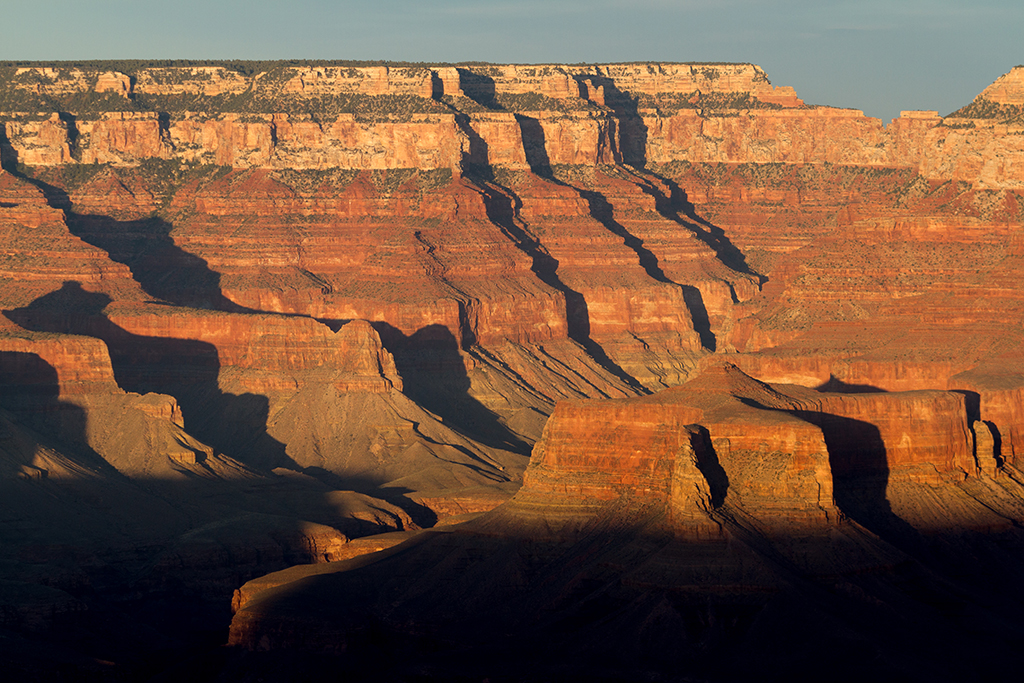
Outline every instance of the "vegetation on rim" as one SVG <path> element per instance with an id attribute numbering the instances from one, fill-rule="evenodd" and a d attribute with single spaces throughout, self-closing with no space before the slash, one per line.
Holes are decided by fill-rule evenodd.
<path id="1" fill-rule="evenodd" d="M 1024 122 L 1024 107 L 1020 106 L 994 102 L 983 97 L 979 96 L 970 104 L 951 114 L 947 118 L 986 119 L 993 119 L 1001 123 L 1019 123 Z"/>
<path id="2" fill-rule="evenodd" d="M 655 109 L 667 113 L 674 113 L 681 110 L 733 110 L 766 109 L 778 110 L 784 108 L 780 104 L 762 101 L 746 92 L 708 92 L 694 91 L 687 93 L 660 93 L 656 95 L 642 93 L 637 96 L 637 107 L 643 109 Z"/>

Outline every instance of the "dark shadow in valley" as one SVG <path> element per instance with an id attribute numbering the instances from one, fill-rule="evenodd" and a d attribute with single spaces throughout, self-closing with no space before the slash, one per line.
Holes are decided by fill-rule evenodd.
<path id="1" fill-rule="evenodd" d="M 690 226 L 695 236 L 713 250 L 721 261 L 737 272 L 757 277 L 760 285 L 767 283 L 767 277 L 756 272 L 750 268 L 742 251 L 733 244 L 723 229 L 700 216 L 686 194 L 673 179 L 646 170 L 653 176 L 670 188 L 670 196 L 665 200 L 669 216 L 683 214 L 687 220 L 682 222 Z"/>
<path id="2" fill-rule="evenodd" d="M 223 295 L 220 285 L 220 274 L 210 269 L 205 260 L 178 247 L 170 236 L 172 225 L 161 218 L 154 217 L 128 221 L 119 221 L 107 216 L 78 214 L 68 213 L 67 223 L 71 232 L 85 241 L 107 252 L 111 259 L 127 266 L 146 293 L 154 297 L 177 305 L 230 312 L 255 312 L 229 300 Z"/>
<path id="3" fill-rule="evenodd" d="M 682 188 L 670 178 L 644 167 L 638 169 L 639 184 L 642 190 L 654 198 L 656 209 L 660 215 L 684 227 L 714 252 L 719 261 L 739 273 L 756 277 L 760 286 L 768 282 L 766 277 L 754 271 L 750 268 L 742 251 L 731 242 L 724 230 L 700 216 Z M 650 176 L 669 189 L 667 195 L 658 185 L 643 176 Z"/>
<path id="4" fill-rule="evenodd" d="M 123 390 L 142 394 L 153 392 L 174 396 L 181 408 L 188 432 L 218 451 L 254 467 L 301 469 L 286 455 L 284 445 L 269 436 L 265 430 L 270 405 L 267 397 L 250 393 L 238 395 L 223 393 L 218 384 L 220 365 L 217 349 L 211 344 L 196 340 L 137 335 L 129 332 L 111 321 L 103 312 L 111 300 L 106 294 L 85 291 L 77 281 L 67 281 L 60 289 L 40 297 L 24 308 L 4 311 L 6 318 L 31 331 L 84 335 L 101 339 L 108 348 L 115 379 Z"/>
<path id="5" fill-rule="evenodd" d="M 1002 437 L 999 429 L 994 422 L 986 420 L 984 423 L 988 428 L 991 434 L 993 441 L 993 457 L 998 467 L 1002 467 L 1005 462 L 1001 451 Z"/>
<path id="6" fill-rule="evenodd" d="M 115 476 L 55 477 L 38 482 L 0 476 L 0 494 L 7 528 L 0 535 L 0 583 L 4 584 L 7 615 L 0 644 L 0 656 L 7 681 L 151 681 L 214 680 L 216 676 L 178 677 L 174 669 L 223 652 L 232 615 L 232 593 L 245 582 L 288 567 L 326 562 L 342 544 L 310 534 L 310 523 L 332 526 L 348 539 L 392 531 L 405 525 L 382 504 L 376 517 L 354 518 L 317 481 L 291 476 L 130 480 L 113 472 Z M 75 610 L 40 608 L 38 594 L 62 594 L 76 602 Z M 43 629 L 17 616 L 27 608 L 41 612 Z M 409 511 L 414 520 L 429 519 Z"/>
<path id="7" fill-rule="evenodd" d="M 582 92 L 586 92 L 589 98 L 592 84 L 594 89 L 602 88 L 604 97 L 604 104 L 613 111 L 619 134 L 619 153 L 620 161 L 635 168 L 644 168 L 646 164 L 646 151 L 648 136 L 648 130 L 639 111 L 638 98 L 619 89 L 614 80 L 610 77 L 593 74 L 579 74 L 574 77 Z"/>
<path id="8" fill-rule="evenodd" d="M 720 507 L 725 501 L 729 485 L 728 475 L 722 466 L 713 445 L 709 430 L 702 425 L 697 424 L 687 426 L 695 431 L 691 439 L 691 445 L 695 453 L 697 467 L 707 482 L 711 493 L 711 503 L 714 508 Z"/>
<path id="9" fill-rule="evenodd" d="M 372 322 L 386 348 L 392 353 L 403 382 L 403 391 L 407 396 L 463 433 L 485 445 L 528 455 L 533 445 L 525 442 L 501 423 L 497 415 L 469 394 L 470 382 L 460 350 L 460 343 L 446 326 L 436 324 L 426 326 L 409 336 L 385 322 Z"/>
<path id="10" fill-rule="evenodd" d="M 886 540 L 899 540 L 895 545 L 902 546 L 915 542 L 919 535 L 916 530 L 893 512 L 887 496 L 890 473 L 887 450 L 879 430 L 875 425 L 851 418 L 814 411 L 793 410 L 787 412 L 821 428 L 828 452 L 833 482 L 833 493 L 836 504 L 843 513 Z"/>
<path id="11" fill-rule="evenodd" d="M 979 393 L 971 390 L 952 390 L 952 393 L 961 394 L 964 398 L 966 415 L 969 425 L 981 420 L 981 397 Z"/>
<path id="12" fill-rule="evenodd" d="M 68 143 L 68 148 L 72 157 L 76 159 L 80 159 L 80 150 L 78 146 L 78 140 L 80 135 L 77 124 L 77 116 L 68 112 L 62 111 L 58 113 L 58 118 L 65 127 Z"/>
<path id="13" fill-rule="evenodd" d="M 11 144 L 6 132 L 6 127 L 0 124 L 0 169 L 10 172 L 15 173 L 17 169 L 18 159 L 18 154 Z"/>
<path id="14" fill-rule="evenodd" d="M 547 252 L 536 237 L 527 232 L 517 219 L 522 200 L 509 188 L 498 189 L 489 166 L 475 166 L 467 169 L 467 177 L 475 182 L 482 194 L 488 219 L 503 231 L 518 249 L 531 258 L 531 271 L 545 284 L 562 293 L 566 303 L 566 322 L 568 337 L 578 343 L 604 369 L 635 390 L 647 393 L 646 389 L 609 357 L 602 347 L 590 338 L 589 310 L 584 296 L 564 283 L 558 274 L 559 262 Z"/>
<path id="15" fill-rule="evenodd" d="M 650 278 L 658 282 L 681 287 L 684 300 L 691 313 L 691 319 L 704 347 L 712 351 L 716 350 L 716 339 L 711 329 L 709 317 L 700 290 L 691 285 L 678 285 L 666 276 L 656 255 L 644 245 L 643 241 L 631 233 L 614 218 L 614 209 L 606 197 L 599 192 L 571 185 L 557 178 L 552 170 L 547 152 L 543 128 L 537 119 L 517 114 L 516 118 L 520 126 L 527 161 L 534 173 L 550 182 L 573 189 L 587 202 L 590 216 L 610 232 L 623 240 L 623 244 L 634 252 L 640 265 Z"/>
<path id="16" fill-rule="evenodd" d="M 220 274 L 210 269 L 205 260 L 180 248 L 171 237 L 173 226 L 165 220 L 155 216 L 130 220 L 119 220 L 110 216 L 78 213 L 75 209 L 72 200 L 64 189 L 24 174 L 16 174 L 21 179 L 39 188 L 50 206 L 64 210 L 69 231 L 84 241 L 106 252 L 112 260 L 127 266 L 143 290 L 152 297 L 178 305 L 231 312 L 256 312 L 230 301 L 223 295 L 220 285 Z"/>
<path id="17" fill-rule="evenodd" d="M 664 217 L 685 227 L 715 252 L 719 260 L 737 272 L 757 276 L 762 284 L 767 280 L 750 269 L 742 252 L 731 242 L 722 229 L 699 216 L 683 190 L 671 179 L 656 173 L 648 168 L 646 153 L 648 137 L 648 129 L 639 110 L 637 97 L 619 90 L 613 80 L 607 77 L 585 75 L 576 77 L 578 81 L 591 80 L 595 85 L 603 88 L 606 105 L 614 112 L 619 129 L 621 161 L 637 170 L 641 188 L 655 199 L 656 210 Z M 654 178 L 670 190 L 668 195 L 654 183 L 650 182 L 644 175 Z"/>
<path id="18" fill-rule="evenodd" d="M 15 351 L 0 351 L 0 407 L 9 412 L 21 423 L 33 429 L 42 438 L 52 438 L 59 441 L 59 450 L 75 456 L 78 464 L 89 470 L 109 476 L 118 476 L 116 470 L 88 445 L 87 436 L 88 417 L 82 407 L 60 399 L 60 382 L 56 369 L 36 353 Z M 19 476 L 45 478 L 47 474 L 46 470 L 33 465 L 33 453 L 26 453 L 26 461 L 21 463 Z"/>
<path id="19" fill-rule="evenodd" d="M 680 285 L 683 293 L 683 298 L 690 313 L 693 325 L 700 338 L 702 346 L 710 351 L 717 351 L 717 340 L 711 329 L 710 319 L 700 291 L 695 285 Z"/>
<path id="20" fill-rule="evenodd" d="M 472 127 L 468 116 L 453 110 L 456 125 L 462 133 L 466 135 L 469 142 L 468 152 L 463 155 L 463 165 L 468 171 L 470 175 L 494 182 L 493 171 L 488 163 L 489 155 L 489 148 L 487 142 Z"/>
<path id="21" fill-rule="evenodd" d="M 974 455 L 977 465 L 981 466 L 982 446 L 983 441 L 979 437 L 979 429 L 975 426 L 982 423 L 987 429 L 991 438 L 991 456 L 999 468 L 1003 467 L 1005 461 L 1002 455 L 1002 438 L 1000 430 L 994 422 L 987 420 L 982 420 L 981 405 L 981 396 L 978 392 L 970 390 L 952 390 L 952 392 L 963 395 L 968 426 L 974 438 Z"/>
<path id="22" fill-rule="evenodd" d="M 399 486 L 382 486 L 379 481 L 362 477 L 338 474 L 320 467 L 313 466 L 302 469 L 302 473 L 315 479 L 331 489 L 338 491 L 352 491 L 390 503 L 406 512 L 415 524 L 424 529 L 432 527 L 437 523 L 438 517 L 436 512 L 407 496 L 413 490 Z M 371 523 L 355 518 L 352 523 L 363 523 L 365 528 L 358 536 L 387 532 L 378 527 L 374 529 Z M 400 522 L 396 520 L 400 527 Z"/>
<path id="23" fill-rule="evenodd" d="M 1000 593 L 982 582 L 979 601 L 912 560 L 894 569 L 880 566 L 871 546 L 850 547 L 849 567 L 837 553 L 843 534 L 796 535 L 793 540 L 751 533 L 752 541 L 736 536 L 710 541 L 683 540 L 647 521 L 664 512 L 623 505 L 617 517 L 602 509 L 586 526 L 556 538 L 530 538 L 509 524 L 488 527 L 472 522 L 453 534 L 425 534 L 371 565 L 301 579 L 263 603 L 247 608 L 239 639 L 251 649 L 237 649 L 249 672 L 313 680 L 341 675 L 357 680 L 477 680 L 638 681 L 642 680 L 765 681 L 815 680 L 841 660 L 841 670 L 830 681 L 985 679 L 1021 657 L 1003 644 L 1020 638 L 1021 621 L 1012 604 L 990 604 Z M 968 658 L 942 656 L 952 638 L 966 638 L 971 644 Z M 1020 557 L 1019 546 L 996 553 L 1005 558 Z M 409 591 L 409 576 L 431 590 Z M 945 612 L 933 608 L 940 601 L 950 606 Z M 833 569 L 822 574 L 822 559 Z M 251 680 L 236 673 L 230 680 Z"/>
<path id="24" fill-rule="evenodd" d="M 856 394 L 867 393 L 886 393 L 886 390 L 872 385 L 847 383 L 830 374 L 829 380 L 814 388 L 815 391 L 826 393 Z"/>
<path id="25" fill-rule="evenodd" d="M 472 126 L 468 115 L 441 99 L 434 97 L 452 113 L 457 127 L 461 133 L 465 135 L 469 143 L 468 149 L 462 154 L 462 164 L 465 175 L 491 182 L 495 181 L 493 170 L 489 163 L 489 145 Z M 434 84 L 435 89 L 444 88 L 438 84 Z M 435 73 L 433 78 L 438 79 Z"/>
<path id="26" fill-rule="evenodd" d="M 738 398 L 742 403 L 759 410 L 768 410 L 786 413 L 821 428 L 828 455 L 835 503 L 844 514 L 876 534 L 900 547 L 917 542 L 920 536 L 914 528 L 894 513 L 887 496 L 890 473 L 887 450 L 879 429 L 870 423 L 837 415 L 810 410 L 772 408 L 750 398 Z"/>
<path id="27" fill-rule="evenodd" d="M 457 68 L 459 79 L 459 86 L 466 97 L 483 107 L 490 110 L 504 110 L 503 106 L 496 100 L 496 85 L 492 77 L 463 68 Z"/>
<path id="28" fill-rule="evenodd" d="M 523 202 L 512 190 L 499 184 L 489 161 L 489 148 L 487 143 L 472 126 L 467 115 L 446 104 L 454 115 L 456 125 L 469 141 L 468 151 L 463 156 L 464 176 L 473 182 L 481 193 L 488 219 L 506 235 L 518 249 L 530 257 L 532 270 L 543 283 L 562 293 L 566 303 L 567 335 L 582 346 L 600 366 L 634 389 L 646 393 L 646 389 L 612 360 L 600 346 L 590 338 L 589 310 L 584 296 L 566 285 L 557 274 L 559 262 L 516 220 Z M 533 170 L 546 179 L 561 184 L 551 173 L 544 144 L 543 132 L 537 119 L 516 115 L 520 127 L 526 126 L 527 132 L 522 133 L 526 157 Z M 490 77 L 459 68 L 462 89 L 468 98 L 489 109 L 504 110 L 495 99 L 495 83 Z M 466 308 L 460 304 L 461 348 L 468 348 L 475 343 L 470 325 L 465 320 Z M 394 335 L 399 331 L 384 323 L 375 323 L 382 338 L 389 337 L 399 348 L 407 343 Z M 439 339 L 419 338 L 418 343 L 438 343 Z M 425 328 L 412 335 L 435 334 Z"/>

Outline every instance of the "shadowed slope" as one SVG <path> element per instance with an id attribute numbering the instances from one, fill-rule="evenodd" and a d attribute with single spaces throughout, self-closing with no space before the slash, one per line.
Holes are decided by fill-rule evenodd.
<path id="1" fill-rule="evenodd" d="M 833 395 L 759 383 L 730 366 L 717 365 L 683 386 L 641 399 L 559 404 L 534 452 L 523 489 L 506 505 L 449 531 L 426 534 L 383 553 L 315 572 L 292 572 L 285 582 L 262 592 L 249 591 L 232 624 L 232 643 L 271 652 L 240 657 L 233 667 L 295 665 L 294 653 L 306 651 L 299 669 L 310 673 L 329 666 L 357 675 L 402 650 L 404 663 L 385 667 L 386 675 L 469 676 L 485 671 L 513 677 L 628 679 L 679 674 L 707 680 L 733 680 L 750 676 L 803 678 L 843 662 L 837 680 L 890 677 L 908 680 L 955 680 L 982 672 L 989 676 L 1020 662 L 1013 644 L 1024 636 L 1024 626 L 1006 596 L 1018 596 L 1023 536 L 1009 519 L 1021 520 L 1021 510 L 974 475 L 966 484 L 954 454 L 968 455 L 962 398 L 948 393 Z M 880 538 L 842 514 L 831 498 L 833 471 L 863 481 L 888 470 L 906 496 L 919 496 L 917 513 L 886 505 L 886 491 L 859 499 L 857 511 L 881 515 L 906 514 L 905 531 L 883 525 Z M 902 411 L 919 409 L 933 416 L 908 432 L 915 449 L 899 438 Z M 926 459 L 942 476 L 922 486 L 913 458 Z M 953 660 L 942 655 L 951 637 L 971 645 Z M 949 514 L 942 529 L 928 526 L 927 508 Z M 1004 477 L 1002 490 L 1023 493 L 1019 485 Z M 991 558 L 983 570 L 973 562 L 982 555 Z"/>

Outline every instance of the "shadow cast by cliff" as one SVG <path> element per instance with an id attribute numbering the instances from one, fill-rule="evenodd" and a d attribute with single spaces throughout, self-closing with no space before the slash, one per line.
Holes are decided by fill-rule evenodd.
<path id="1" fill-rule="evenodd" d="M 727 473 L 721 464 L 712 442 L 709 430 L 701 424 L 689 426 L 696 431 L 691 438 L 691 443 L 696 459 L 696 464 L 698 469 L 704 477 L 710 489 L 712 506 L 718 509 L 725 501 L 729 486 L 729 479 Z"/>
<path id="2" fill-rule="evenodd" d="M 60 289 L 38 298 L 26 307 L 3 312 L 7 318 L 28 330 L 92 336 L 107 344 L 115 379 L 123 390 L 143 394 L 151 392 L 173 395 L 181 408 L 189 432 L 215 449 L 251 466 L 268 468 L 281 467 L 299 469 L 285 453 L 285 446 L 265 433 L 270 404 L 267 397 L 254 394 L 233 395 L 222 392 L 218 384 L 220 365 L 217 349 L 211 344 L 197 340 L 146 336 L 131 333 L 115 324 L 103 312 L 111 301 L 108 295 L 84 290 L 78 282 L 68 281 Z"/>
<path id="3" fill-rule="evenodd" d="M 643 240 L 630 233 L 614 216 L 614 208 L 605 196 L 597 191 L 576 186 L 559 179 L 553 172 L 546 149 L 545 133 L 538 119 L 517 114 L 516 118 L 520 126 L 527 161 L 534 173 L 552 183 L 570 188 L 579 194 L 587 203 L 589 215 L 607 230 L 621 239 L 626 247 L 633 251 L 639 264 L 650 278 L 658 282 L 680 287 L 695 330 L 698 334 L 704 347 L 711 351 L 716 350 L 717 342 L 711 328 L 709 316 L 699 289 L 691 285 L 681 285 L 668 278 L 661 267 L 657 256 L 645 246 Z M 580 303 L 576 303 L 574 308 L 585 308 L 583 297 L 579 296 Z M 589 329 L 584 337 L 589 340 Z M 650 183 L 641 183 L 643 189 Z M 571 302 L 567 293 L 567 305 Z"/>
<path id="4" fill-rule="evenodd" d="M 17 171 L 18 157 L 17 152 L 11 144 L 6 132 L 6 127 L 0 124 L 0 169 L 13 173 Z"/>
<path id="5" fill-rule="evenodd" d="M 887 497 L 890 475 L 887 450 L 878 427 L 869 423 L 837 415 L 813 411 L 792 410 L 791 414 L 819 427 L 822 432 L 828 452 L 833 482 L 833 493 L 836 504 L 844 514 L 885 539 L 898 538 L 901 546 L 920 537 L 914 528 L 894 513 Z"/>
<path id="6" fill-rule="evenodd" d="M 830 374 L 829 379 L 816 387 L 814 387 L 815 391 L 826 393 L 855 394 L 870 393 L 886 393 L 886 390 L 872 385 L 864 384 L 847 383 Z"/>
<path id="7" fill-rule="evenodd" d="M 639 110 L 637 98 L 619 90 L 612 79 L 605 77 L 585 76 L 604 88 L 606 104 L 614 111 L 620 132 L 620 154 L 622 162 L 637 171 L 640 187 L 655 199 L 656 210 L 665 218 L 678 223 L 689 230 L 698 239 L 714 250 L 720 261 L 740 273 L 758 276 L 761 285 L 765 282 L 764 278 L 750 269 L 742 252 L 729 239 L 724 230 L 699 216 L 683 190 L 671 179 L 654 172 L 648 167 L 647 152 L 648 128 Z M 668 196 L 645 176 L 655 179 L 669 189 Z"/>
<path id="8" fill-rule="evenodd" d="M 88 416 L 82 407 L 61 399 L 61 387 L 56 368 L 35 353 L 15 351 L 0 351 L 0 406 L 42 435 L 59 440 L 62 449 L 76 455 L 77 463 L 86 469 L 109 476 L 117 474 L 115 469 L 90 447 L 88 441 Z M 35 468 L 31 462 L 23 462 L 23 475 L 35 474 L 46 477 L 46 471 Z"/>
<path id="9" fill-rule="evenodd" d="M 465 68 L 456 68 L 459 76 L 460 87 L 465 96 L 484 108 L 494 111 L 503 111 L 504 107 L 496 100 L 496 85 L 494 79 L 485 74 L 477 73 Z"/>
<path id="10" fill-rule="evenodd" d="M 220 285 L 220 274 L 210 269 L 205 260 L 184 250 L 176 244 L 171 236 L 173 226 L 162 218 L 155 216 L 131 220 L 119 220 L 110 216 L 77 212 L 66 190 L 15 170 L 15 175 L 39 189 L 50 206 L 64 211 L 69 231 L 87 243 L 105 251 L 113 261 L 126 265 L 143 290 L 152 297 L 177 305 L 231 312 L 254 312 L 224 297 Z"/>
<path id="11" fill-rule="evenodd" d="M 485 445 L 528 455 L 533 445 L 524 441 L 501 423 L 498 416 L 470 395 L 470 382 L 460 350 L 459 342 L 448 328 L 442 325 L 429 325 L 408 336 L 386 322 L 372 323 L 386 348 L 393 354 L 397 368 L 403 380 L 403 393 L 459 430 Z"/>
<path id="12" fill-rule="evenodd" d="M 471 173 L 481 173 L 469 176 L 481 190 L 488 218 L 525 254 L 531 258 L 531 270 L 544 284 L 562 293 L 566 304 L 566 324 L 568 337 L 577 343 L 604 369 L 635 390 L 644 393 L 648 391 L 608 356 L 602 347 L 591 338 L 588 304 L 583 294 L 569 287 L 558 274 L 559 263 L 543 246 L 535 236 L 526 231 L 516 218 L 523 202 L 512 189 L 497 184 L 489 167 L 471 169 Z M 542 169 L 550 176 L 550 167 L 537 167 Z"/>

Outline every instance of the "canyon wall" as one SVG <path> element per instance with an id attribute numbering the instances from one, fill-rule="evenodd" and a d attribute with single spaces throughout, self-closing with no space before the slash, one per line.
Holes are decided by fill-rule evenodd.
<path id="1" fill-rule="evenodd" d="M 684 532 L 698 509 L 709 512 L 727 502 L 741 509 L 769 533 L 802 533 L 836 524 L 845 515 L 858 515 L 856 505 L 846 506 L 850 489 L 882 496 L 900 486 L 924 485 L 942 491 L 969 477 L 983 476 L 976 454 L 975 428 L 968 417 L 963 395 L 953 392 L 917 392 L 850 394 L 814 391 L 795 385 L 764 385 L 730 364 L 718 360 L 686 383 L 646 398 L 560 403 L 550 418 L 525 475 L 520 497 L 545 504 L 590 506 L 623 497 L 688 509 Z M 680 476 L 691 481 L 681 487 L 690 495 L 679 503 Z M 698 516 L 699 525 L 707 526 L 707 520 Z"/>
<path id="2" fill-rule="evenodd" d="M 351 386 L 399 387 L 399 369 L 445 387 L 416 394 L 436 408 L 471 399 L 509 425 L 564 398 L 630 395 L 681 383 L 707 351 L 742 350 L 739 365 L 760 378 L 819 386 L 831 381 L 895 390 L 955 388 L 951 378 L 979 367 L 993 343 L 1012 356 L 1006 341 L 1018 319 L 1012 275 L 1020 249 L 1020 91 L 1024 70 L 1016 67 L 957 113 L 906 112 L 887 126 L 856 111 L 805 105 L 791 88 L 773 87 L 760 67 L 738 64 L 507 65 L 421 66 L 273 65 L 257 72 L 216 65 L 161 67 L 141 65 L 128 72 L 81 67 L 4 66 L 2 151 L 4 207 L 11 308 L 27 305 L 71 281 L 119 301 L 158 300 L 228 313 L 211 324 L 233 331 L 239 312 L 311 317 L 333 327 L 353 330 L 349 320 L 367 320 L 398 362 L 393 372 L 369 357 L 361 363 L 374 370 Z M 970 330 L 959 342 L 928 352 L 891 333 L 909 324 L 928 329 Z M 984 399 L 976 420 L 1005 423 L 1000 446 L 1014 462 L 1019 425 L 996 397 Z M 282 361 L 236 359 L 224 334 L 210 341 L 225 368 Z M 200 339 L 201 321 L 165 324 L 160 337 Z M 959 269 L 959 252 L 969 247 L 985 275 Z M 433 369 L 455 367 L 467 394 Z M 570 372 L 545 380 L 551 355 Z M 293 380 L 246 380 L 254 390 Z M 955 389 L 990 395 L 961 381 Z"/>
<path id="3" fill-rule="evenodd" d="M 0 396 L 4 483 L 12 517 L 29 519 L 30 538 L 8 540 L 29 558 L 33 543 L 62 558 L 45 501 L 119 501 L 112 512 L 90 502 L 75 543 L 94 538 L 155 572 L 141 595 L 164 589 L 159 573 L 188 566 L 188 582 L 229 593 L 251 576 L 229 569 L 350 557 L 350 537 L 481 514 L 481 536 L 559 537 L 566 528 L 612 537 L 654 514 L 630 544 L 671 537 L 704 548 L 726 593 L 768 595 L 779 589 L 778 558 L 790 571 L 847 576 L 843 557 L 867 574 L 899 564 L 923 544 L 912 534 L 1012 533 L 1024 445 L 1024 344 L 1024 238 L 1024 68 L 1016 67 L 956 113 L 906 112 L 886 126 L 856 110 L 809 105 L 747 64 L 471 65 L 216 64 L 168 66 L 126 62 L 106 65 L 0 65 Z M 662 586 L 678 559 L 670 552 L 635 577 L 636 584 Z M 828 537 L 845 550 L 808 553 L 793 548 Z M 18 584 L 37 585 L 29 563 L 13 564 Z M 712 580 L 694 568 L 683 573 L 698 587 Z M 124 537 L 88 532 L 125 523 Z M 194 518 L 179 513 L 184 498 L 199 506 Z M 236 633 L 263 634 L 254 618 Z"/>
<path id="4" fill-rule="evenodd" d="M 457 168 L 467 155 L 480 164 L 523 165 L 531 151 L 553 164 L 612 163 L 638 155 L 650 163 L 817 163 L 912 168 L 928 179 L 959 179 L 979 187 L 1018 189 L 1024 146 L 1017 109 L 1024 69 L 1016 68 L 980 94 L 974 105 L 944 117 L 933 111 L 907 111 L 887 126 L 857 110 L 805 105 L 790 88 L 772 87 L 763 71 L 753 65 L 712 65 L 635 64 L 582 66 L 352 67 L 284 67 L 250 77 L 222 67 L 149 68 L 133 74 L 27 67 L 13 69 L 6 83 L 4 134 L 8 156 L 28 166 L 72 163 L 130 165 L 154 158 L 246 168 L 327 169 Z M 83 113 L 37 113 L 39 103 L 69 98 L 107 98 L 117 92 L 120 105 L 96 104 Z M 196 111 L 191 95 L 237 111 Z M 524 140 L 518 129 L 525 123 L 536 140 Z M 165 111 L 138 111 L 150 100 Z M 338 113 L 312 114 L 309 109 L 333 109 Z"/>
<path id="5" fill-rule="evenodd" d="M 250 313 L 310 317 L 334 329 L 356 330 L 348 321 L 365 320 L 397 361 L 391 370 L 367 347 L 365 378 L 338 385 L 400 387 L 399 373 L 436 378 L 411 392 L 435 407 L 474 401 L 507 426 L 564 398 L 629 396 L 683 382 L 708 351 L 740 351 L 739 365 L 760 378 L 819 386 L 831 381 L 894 390 L 955 388 L 951 380 L 988 362 L 987 348 L 1013 358 L 1017 289 L 1012 283 L 1020 249 L 1021 68 L 1014 68 L 957 113 L 907 112 L 887 126 L 856 111 L 806 105 L 791 88 L 772 86 L 760 67 L 741 64 L 500 65 L 429 66 L 265 65 L 262 71 L 218 65 L 168 67 L 139 64 L 125 71 L 73 66 L 3 66 L 2 194 L 7 247 L 8 309 L 51 306 L 45 296 L 74 282 L 115 302 L 162 301 L 187 308 L 220 310 L 215 322 L 153 322 L 159 333 L 136 330 L 129 315 L 120 334 L 202 341 L 217 349 L 216 363 L 248 372 L 263 362 L 288 376 L 294 361 L 238 355 L 226 340 Z M 1015 460 L 1017 419 L 986 397 L 975 419 L 1007 422 L 1000 446 Z M 892 333 L 910 324 L 938 339 L 948 331 L 961 340 L 927 351 Z M 285 357 L 337 367 L 336 358 L 285 346 Z M 959 268 L 966 248 L 981 271 Z M 275 336 L 257 325 L 238 338 Z M 550 382 L 548 357 L 566 369 Z M 250 385 L 255 391 L 284 381 L 264 378 Z M 457 382 L 437 374 L 437 368 L 456 368 Z M 224 332 L 209 339 L 199 332 L 212 324 Z M 288 334 L 309 337 L 296 319 Z M 955 389 L 989 396 L 961 381 Z"/>
<path id="6" fill-rule="evenodd" d="M 741 679 L 773 671 L 804 679 L 834 662 L 835 651 L 856 632 L 857 677 L 888 674 L 912 662 L 914 675 L 952 681 L 988 667 L 993 674 L 1019 657 L 1003 647 L 979 657 L 939 655 L 953 636 L 981 609 L 1006 616 L 986 627 L 985 641 L 1021 628 L 1008 594 L 1018 594 L 1021 482 L 1004 471 L 992 478 L 972 467 L 973 442 L 963 395 L 951 392 L 838 393 L 756 381 L 722 359 L 713 359 L 690 381 L 652 396 L 621 400 L 560 402 L 537 444 L 521 490 L 508 503 L 448 531 L 424 532 L 377 554 L 331 565 L 295 567 L 249 582 L 237 592 L 228 643 L 258 661 L 280 661 L 311 675 L 318 658 L 337 664 L 359 662 L 369 624 L 375 624 L 373 670 L 381 671 L 380 649 L 415 657 L 411 642 L 448 655 L 484 647 L 483 657 L 460 656 L 448 670 L 561 671 L 568 650 L 601 672 L 706 671 L 712 681 L 725 667 Z M 805 627 L 828 653 L 821 659 L 790 639 Z M 710 630 L 729 638 L 710 655 L 700 646 Z M 701 617 L 723 623 L 692 630 Z M 942 599 L 946 610 L 911 598 Z M 564 630 L 570 615 L 587 627 Z M 518 667 L 524 648 L 532 652 L 528 666 Z M 931 477 L 916 476 L 922 463 L 931 468 Z M 547 646 L 556 631 L 564 633 L 555 646 Z M 942 668 L 924 673 L 937 656 Z M 879 655 L 862 660 L 864 647 Z M 587 666 L 573 659 L 574 674 Z M 650 638 L 665 639 L 652 651 Z"/>

